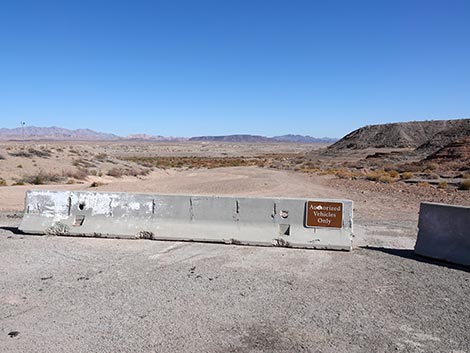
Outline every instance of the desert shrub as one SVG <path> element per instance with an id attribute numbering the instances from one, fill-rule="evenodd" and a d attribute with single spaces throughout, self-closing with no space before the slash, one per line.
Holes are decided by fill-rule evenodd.
<path id="1" fill-rule="evenodd" d="M 28 175 L 25 176 L 16 182 L 20 183 L 38 185 L 63 181 L 63 177 L 58 174 L 50 172 L 40 171 L 38 174 Z"/>
<path id="2" fill-rule="evenodd" d="M 129 175 L 137 177 L 138 176 L 148 175 L 150 172 L 150 170 L 148 169 L 129 169 L 125 170 L 125 175 Z"/>
<path id="3" fill-rule="evenodd" d="M 29 150 L 22 150 L 15 152 L 9 152 L 10 155 L 16 157 L 20 157 L 29 158 L 35 156 L 35 157 L 44 158 L 48 158 L 52 155 L 51 154 L 49 150 L 39 150 L 32 148 L 27 149 Z"/>
<path id="4" fill-rule="evenodd" d="M 318 164 L 316 162 L 312 161 L 307 161 L 309 162 L 305 162 L 304 165 L 307 168 L 311 168 L 309 169 L 317 167 Z"/>
<path id="5" fill-rule="evenodd" d="M 0 153 L 0 160 L 5 160 L 6 158 L 2 155 Z"/>
<path id="6" fill-rule="evenodd" d="M 412 162 L 414 163 L 408 163 L 401 165 L 397 168 L 399 172 L 410 172 L 414 173 L 421 172 L 426 168 L 420 163 Z"/>
<path id="7" fill-rule="evenodd" d="M 382 171 L 371 171 L 366 174 L 366 179 L 372 181 L 379 181 L 380 177 L 382 176 L 384 172 Z"/>
<path id="8" fill-rule="evenodd" d="M 394 181 L 394 177 L 393 179 L 390 175 L 384 174 L 379 177 L 378 181 L 384 183 L 390 183 Z"/>
<path id="9" fill-rule="evenodd" d="M 99 153 L 94 156 L 94 159 L 102 162 L 106 161 L 108 159 L 108 155 L 105 153 Z"/>
<path id="10" fill-rule="evenodd" d="M 72 171 L 67 171 L 63 172 L 63 176 L 66 177 L 74 179 L 81 180 L 86 179 L 90 174 L 88 169 L 84 168 L 79 168 L 79 169 Z"/>
<path id="11" fill-rule="evenodd" d="M 427 163 L 426 165 L 426 169 L 430 170 L 432 171 L 437 169 L 439 165 L 436 163 Z"/>
<path id="12" fill-rule="evenodd" d="M 129 168 L 114 168 L 110 169 L 107 173 L 107 175 L 114 177 L 119 178 L 123 176 L 132 176 L 136 177 L 138 176 L 147 175 L 150 173 L 151 169 L 136 168 L 132 168 L 128 167 Z"/>
<path id="13" fill-rule="evenodd" d="M 440 178 L 438 174 L 434 173 L 432 173 L 427 176 L 431 179 L 438 179 Z"/>
<path id="14" fill-rule="evenodd" d="M 14 183 L 13 182 L 12 186 L 20 186 L 25 185 L 24 182 L 20 181 L 18 181 Z"/>
<path id="15" fill-rule="evenodd" d="M 78 159 L 73 160 L 72 164 L 77 167 L 89 168 L 96 167 L 94 164 L 87 160 L 82 158 Z"/>
<path id="16" fill-rule="evenodd" d="M 345 179 L 354 179 L 359 177 L 363 174 L 357 171 L 352 171 L 348 169 L 339 169 L 335 171 L 334 172 L 334 176 L 335 174 L 338 178 Z"/>
<path id="17" fill-rule="evenodd" d="M 441 181 L 438 185 L 438 188 L 442 189 L 446 189 L 448 187 L 448 183 L 444 181 L 442 183 Z"/>
<path id="18" fill-rule="evenodd" d="M 343 179 L 349 179 L 353 178 L 353 176 L 351 172 L 347 170 L 338 170 L 335 174 L 338 178 Z"/>
<path id="19" fill-rule="evenodd" d="M 414 177 L 414 174 L 411 172 L 405 172 L 401 174 L 401 178 L 405 180 L 406 180 L 410 179 Z"/>
<path id="20" fill-rule="evenodd" d="M 30 158 L 31 156 L 31 154 L 26 151 L 22 150 L 19 151 L 11 152 L 9 152 L 9 154 L 10 156 L 15 157 L 19 157 Z"/>
<path id="21" fill-rule="evenodd" d="M 466 180 L 465 180 L 460 183 L 458 187 L 459 190 L 470 190 L 470 179 Z"/>
<path id="22" fill-rule="evenodd" d="M 75 179 L 71 178 L 67 180 L 66 184 L 75 184 L 76 183 Z"/>
<path id="23" fill-rule="evenodd" d="M 7 186 L 7 184 L 6 180 L 0 177 L 0 186 Z"/>
<path id="24" fill-rule="evenodd" d="M 122 169 L 120 168 L 111 168 L 107 173 L 108 176 L 110 176 L 118 178 L 122 177 L 124 174 Z"/>
<path id="25" fill-rule="evenodd" d="M 396 180 L 394 179 L 399 175 L 398 172 L 394 171 L 387 171 L 380 169 L 382 170 L 377 170 L 366 173 L 366 175 L 365 176 L 367 180 L 376 181 L 384 183 L 390 183 Z"/>
<path id="26" fill-rule="evenodd" d="M 312 170 L 313 172 L 317 171 L 317 174 L 320 175 L 337 175 L 338 173 L 341 174 L 342 172 L 342 170 L 334 168 L 329 168 L 323 169 L 313 168 L 309 170 Z"/>
<path id="27" fill-rule="evenodd" d="M 301 172 L 306 173 L 316 173 L 320 175 L 320 174 L 322 171 L 318 168 L 301 168 Z M 272 166 L 269 167 L 272 168 Z"/>
<path id="28" fill-rule="evenodd" d="M 91 183 L 90 187 L 94 188 L 100 186 L 105 185 L 104 183 L 96 181 L 95 181 Z"/>
<path id="29" fill-rule="evenodd" d="M 20 168 L 20 169 L 24 167 L 20 164 L 16 166 L 18 167 L 16 168 Z"/>
<path id="30" fill-rule="evenodd" d="M 380 176 L 380 174 L 376 171 L 371 171 L 366 174 L 366 179 L 369 180 L 374 181 L 378 181 L 378 180 Z"/>
<path id="31" fill-rule="evenodd" d="M 430 187 L 431 185 L 427 182 L 420 182 L 416 184 L 419 186 L 422 187 Z"/>

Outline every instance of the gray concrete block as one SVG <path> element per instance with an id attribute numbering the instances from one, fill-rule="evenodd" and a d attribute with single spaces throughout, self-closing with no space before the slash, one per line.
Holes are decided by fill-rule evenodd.
<path id="1" fill-rule="evenodd" d="M 295 199 L 285 198 L 257 198 L 235 197 L 168 195 L 71 191 L 57 191 L 29 190 L 26 195 L 25 213 L 19 228 L 25 233 L 81 236 L 139 238 L 169 240 L 210 241 L 236 244 L 352 250 L 353 216 L 352 200 Z M 307 201 L 336 202 L 342 204 L 342 223 L 337 227 L 306 227 Z"/>
<path id="2" fill-rule="evenodd" d="M 417 241 L 415 247 L 415 253 L 421 255 L 450 262 L 467 266 L 470 266 L 470 207 L 449 205 L 433 203 L 421 203 L 418 228 L 419 226 Z"/>

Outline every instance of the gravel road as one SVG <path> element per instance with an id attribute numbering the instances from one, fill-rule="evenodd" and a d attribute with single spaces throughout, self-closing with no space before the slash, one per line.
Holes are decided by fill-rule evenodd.
<path id="1" fill-rule="evenodd" d="M 320 251 L 161 241 L 96 239 L 22 235 L 15 230 L 20 220 L 10 213 L 1 213 L 0 218 L 0 352 L 322 352 L 470 352 L 470 274 L 468 269 L 418 257 L 413 254 L 413 224 L 357 223 L 357 248 L 351 252 Z"/>

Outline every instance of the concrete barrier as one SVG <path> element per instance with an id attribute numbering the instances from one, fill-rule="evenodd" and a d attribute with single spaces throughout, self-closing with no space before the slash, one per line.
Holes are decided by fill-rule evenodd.
<path id="1" fill-rule="evenodd" d="M 418 227 L 419 227 L 417 241 L 415 247 L 415 253 L 420 255 L 429 257 L 467 266 L 470 266 L 470 207 L 448 205 L 433 203 L 421 203 Z"/>
<path id="2" fill-rule="evenodd" d="M 170 195 L 95 192 L 30 190 L 26 195 L 24 216 L 19 228 L 24 233 L 126 238 L 142 238 L 160 240 L 178 240 L 220 242 L 235 244 L 352 250 L 353 216 L 352 200 L 293 199 L 289 198 L 260 198 Z"/>

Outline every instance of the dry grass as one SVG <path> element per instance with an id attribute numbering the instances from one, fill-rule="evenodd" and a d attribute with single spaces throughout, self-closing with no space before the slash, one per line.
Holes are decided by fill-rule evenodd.
<path id="1" fill-rule="evenodd" d="M 440 166 L 436 163 L 433 163 L 431 162 L 426 164 L 426 169 L 429 170 L 433 171 L 437 169 Z"/>
<path id="2" fill-rule="evenodd" d="M 411 172 L 405 172 L 401 174 L 401 179 L 406 180 L 410 179 L 414 177 L 414 174 Z"/>
<path id="3" fill-rule="evenodd" d="M 376 170 L 378 171 L 373 171 L 366 174 L 366 178 L 367 180 L 376 181 L 384 183 L 390 183 L 396 180 L 395 179 L 390 173 L 391 172 L 387 172 L 384 170 Z"/>
<path id="4" fill-rule="evenodd" d="M 438 188 L 441 189 L 446 189 L 448 187 L 448 183 L 444 181 L 442 183 L 441 181 L 438 185 Z"/>
<path id="5" fill-rule="evenodd" d="M 7 186 L 7 184 L 6 180 L 0 177 L 0 186 Z"/>
<path id="6" fill-rule="evenodd" d="M 469 180 L 465 180 L 460 183 L 458 187 L 459 190 L 470 190 L 470 178 Z"/>

